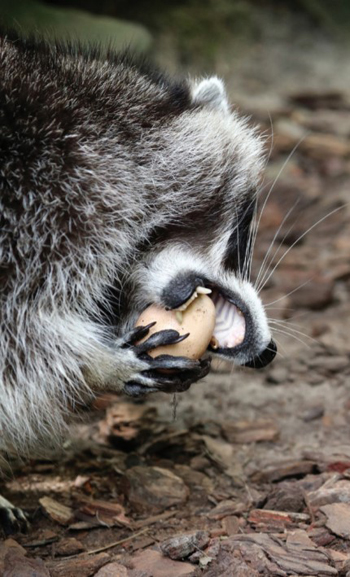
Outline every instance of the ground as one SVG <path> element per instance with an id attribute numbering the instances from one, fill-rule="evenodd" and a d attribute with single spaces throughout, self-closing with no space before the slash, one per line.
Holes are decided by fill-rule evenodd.
<path id="1" fill-rule="evenodd" d="M 261 293 L 280 349 L 275 362 L 262 371 L 243 370 L 218 363 L 206 379 L 175 399 L 166 395 L 151 396 L 142 404 L 131 404 L 126 398 L 109 396 L 97 400 L 89 424 L 80 425 L 62 454 L 52 461 L 34 460 L 21 466 L 6 483 L 4 495 L 27 512 L 32 526 L 27 534 L 18 534 L 0 543 L 0 574 L 14 577 L 30 575 L 60 577 L 169 577 L 182 575 L 212 577 L 303 576 L 350 576 L 350 387 L 350 296 L 350 102 L 344 91 L 311 91 L 289 92 L 274 105 L 252 103 L 245 109 L 269 136 L 270 156 L 262 199 L 271 191 L 262 215 L 256 244 L 253 278 L 267 255 L 262 276 L 267 281 Z M 279 264 L 270 278 L 274 263 Z M 274 135 L 271 139 L 271 116 Z"/>

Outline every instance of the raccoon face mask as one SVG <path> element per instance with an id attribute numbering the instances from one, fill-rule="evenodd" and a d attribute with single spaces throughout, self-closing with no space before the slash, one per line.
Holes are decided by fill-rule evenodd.
<path id="1" fill-rule="evenodd" d="M 167 128 L 164 138 L 164 147 L 154 172 L 166 170 L 168 175 L 157 176 L 175 183 L 172 193 L 159 194 L 159 205 L 153 217 L 160 219 L 148 239 L 147 250 L 134 272 L 136 311 L 152 302 L 169 309 L 183 310 L 195 295 L 197 286 L 209 289 L 216 308 L 217 320 L 214 335 L 217 345 L 208 347 L 208 352 L 237 364 L 255 368 L 263 368 L 274 359 L 277 349 L 271 335 L 262 303 L 254 287 L 249 280 L 253 245 L 251 225 L 256 209 L 256 200 L 263 160 L 261 141 L 255 132 L 230 109 L 222 82 L 215 77 L 191 85 L 192 109 Z"/>

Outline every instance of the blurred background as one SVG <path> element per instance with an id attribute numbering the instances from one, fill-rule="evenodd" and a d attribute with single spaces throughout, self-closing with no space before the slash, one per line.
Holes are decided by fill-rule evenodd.
<path id="1" fill-rule="evenodd" d="M 304 514 L 287 522 L 303 531 L 308 526 L 308 548 L 324 545 L 347 553 L 347 569 L 338 568 L 340 556 L 327 556 L 325 573 L 308 565 L 283 575 L 350 575 L 349 527 L 346 535 L 332 525 L 332 533 L 326 528 L 319 507 L 349 502 L 350 418 L 350 0 L 175 0 L 0 0 L 0 17 L 4 24 L 19 28 L 23 34 L 38 32 L 50 37 L 73 38 L 119 49 L 126 47 L 145 55 L 171 74 L 201 76 L 215 73 L 224 78 L 232 105 L 259 126 L 266 139 L 268 162 L 260 199 L 261 213 L 253 268 L 280 352 L 273 364 L 258 373 L 217 363 L 208 378 L 178 397 L 177 421 L 173 422 L 174 407 L 168 395 L 150 396 L 142 407 L 111 396 L 96 401 L 96 409 L 102 409 L 94 426 L 82 428 L 76 438 L 85 441 L 85 449 L 70 446 L 67 458 L 55 463 L 31 462 L 17 481 L 7 483 L 7 496 L 33 513 L 32 526 L 39 534 L 47 525 L 59 540 L 69 529 L 59 529 L 49 511 L 38 508 L 38 497 L 50 491 L 54 497 L 82 514 L 74 499 L 110 499 L 111 495 L 125 505 L 127 514 L 138 520 L 139 500 L 147 513 L 159 502 L 161 482 L 157 476 L 147 496 L 141 489 L 158 466 L 182 479 L 187 488 L 171 512 L 171 523 L 155 526 L 153 534 L 158 541 L 176 532 L 200 527 L 228 537 L 237 532 L 284 533 L 287 516 L 277 525 L 259 512 L 263 508 Z M 87 549 L 125 537 L 125 527 L 95 529 L 92 533 L 75 533 Z M 224 566 L 236 567 L 237 557 L 232 554 L 229 565 L 220 565 L 220 553 L 209 552 L 211 566 L 202 575 L 213 577 L 226 574 Z M 261 575 L 250 556 L 246 572 L 232 572 L 243 576 Z M 134 553 L 144 537 L 125 545 L 124 552 Z M 205 517 L 206 512 L 222 503 L 229 509 Z M 40 553 L 50 559 L 53 551 L 46 544 Z M 165 499 L 164 509 L 176 502 Z M 57 570 L 53 575 L 75 574 Z M 315 516 L 318 529 L 311 531 Z M 341 522 L 342 514 L 338 510 L 335 515 Z M 296 501 L 287 495 L 300 495 Z M 241 549 L 242 560 L 248 550 Z"/>

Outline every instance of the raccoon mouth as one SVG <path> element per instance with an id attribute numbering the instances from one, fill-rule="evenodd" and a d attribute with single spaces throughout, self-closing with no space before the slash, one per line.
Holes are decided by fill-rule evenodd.
<path id="1" fill-rule="evenodd" d="M 246 321 L 245 316 L 240 308 L 230 300 L 226 298 L 215 288 L 211 289 L 203 286 L 197 286 L 190 298 L 175 309 L 178 321 L 182 322 L 183 313 L 187 308 L 199 295 L 204 294 L 210 296 L 215 306 L 216 312 L 216 322 L 212 338 L 207 349 L 217 353 L 222 350 L 228 349 L 232 350 L 240 345 L 244 342 L 246 334 Z"/>
<path id="2" fill-rule="evenodd" d="M 226 358 L 237 361 L 239 356 L 245 358 L 249 352 L 254 341 L 254 329 L 251 314 L 243 300 L 236 296 L 208 283 L 208 286 L 197 286 L 195 290 L 190 297 L 179 306 L 174 309 L 177 315 L 180 315 L 179 322 L 181 322 L 183 313 L 190 304 L 201 294 L 205 294 L 211 297 L 216 309 L 216 319 L 212 338 L 207 348 L 208 351 Z M 275 357 L 277 350 L 275 342 L 271 339 L 267 346 L 257 354 L 252 354 L 250 359 L 236 363 L 250 368 L 259 369 L 263 368 L 269 364 Z"/>
<path id="3" fill-rule="evenodd" d="M 212 299 L 215 305 L 216 311 L 216 322 L 211 342 L 209 346 L 211 350 L 216 351 L 219 349 L 233 349 L 240 345 L 244 342 L 246 334 L 246 322 L 244 314 L 235 304 L 224 298 L 222 294 L 215 290 L 212 295 Z"/>

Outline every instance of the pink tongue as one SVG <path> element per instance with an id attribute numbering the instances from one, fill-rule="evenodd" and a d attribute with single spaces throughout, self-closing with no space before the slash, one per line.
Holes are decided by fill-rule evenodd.
<path id="1" fill-rule="evenodd" d="M 218 293 L 214 294 L 212 299 L 216 308 L 216 323 L 213 335 L 217 340 L 219 348 L 232 348 L 242 343 L 244 339 L 246 326 L 244 315 L 242 313 L 235 305 L 226 300 Z"/>

